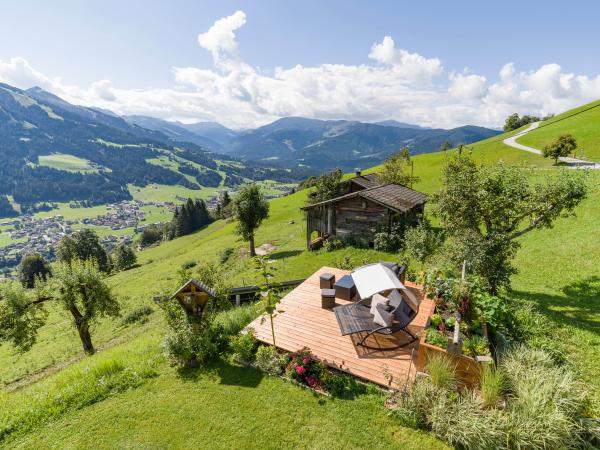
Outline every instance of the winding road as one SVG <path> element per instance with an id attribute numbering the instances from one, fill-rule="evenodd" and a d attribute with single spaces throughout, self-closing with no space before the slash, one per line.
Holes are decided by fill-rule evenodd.
<path id="1" fill-rule="evenodd" d="M 540 122 L 532 122 L 528 128 L 510 137 L 503 140 L 503 143 L 508 146 L 521 150 L 540 155 L 544 155 L 541 150 L 518 143 L 516 140 L 522 136 L 538 128 Z M 583 160 L 571 157 L 560 157 L 558 160 L 574 168 L 579 168 L 600 169 L 600 163 Z"/>

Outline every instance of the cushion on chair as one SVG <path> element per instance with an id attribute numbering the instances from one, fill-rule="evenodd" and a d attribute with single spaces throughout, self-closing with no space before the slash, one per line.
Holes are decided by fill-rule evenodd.
<path id="1" fill-rule="evenodd" d="M 372 296 L 370 311 L 371 315 L 374 315 L 376 309 L 379 304 L 386 305 L 388 304 L 388 299 L 380 294 L 376 294 Z"/>
<path id="2" fill-rule="evenodd" d="M 416 296 L 409 288 L 403 290 L 403 296 L 405 301 L 410 307 L 414 312 L 418 312 L 419 308 L 420 301 L 418 300 Z"/>
<path id="3" fill-rule="evenodd" d="M 393 322 L 394 314 L 390 311 L 388 309 L 385 305 L 380 303 L 376 307 L 373 321 L 374 323 L 383 327 L 390 327 Z"/>
<path id="4" fill-rule="evenodd" d="M 398 307 L 402 301 L 402 297 L 399 291 L 395 289 L 388 294 L 387 298 L 390 306 L 394 309 Z"/>

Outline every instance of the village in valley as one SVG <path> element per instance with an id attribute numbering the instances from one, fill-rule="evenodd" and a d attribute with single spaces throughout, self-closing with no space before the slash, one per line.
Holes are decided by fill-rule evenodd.
<path id="1" fill-rule="evenodd" d="M 131 244 L 134 235 L 141 232 L 148 226 L 161 223 L 146 222 L 146 214 L 142 208 L 149 206 L 167 209 L 170 213 L 174 211 L 176 206 L 174 202 L 143 202 L 139 200 L 132 200 L 107 205 L 108 214 L 75 220 L 66 218 L 60 215 L 38 218 L 29 214 L 16 217 L 5 221 L 0 224 L 5 229 L 1 232 L 8 234 L 12 242 L 5 246 L 0 248 L 0 271 L 9 277 L 11 272 L 18 264 L 23 255 L 38 253 L 50 260 L 54 259 L 55 246 L 62 237 L 70 234 L 78 229 L 85 228 L 103 227 L 111 231 L 101 237 L 101 244 L 110 251 L 120 243 Z M 126 229 L 131 229 L 131 233 L 122 233 Z"/>

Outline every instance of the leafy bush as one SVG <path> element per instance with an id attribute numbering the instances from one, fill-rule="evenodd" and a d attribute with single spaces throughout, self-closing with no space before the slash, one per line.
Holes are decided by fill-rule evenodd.
<path id="1" fill-rule="evenodd" d="M 324 241 L 324 250 L 327 252 L 331 252 L 340 249 L 344 247 L 344 243 L 342 240 L 335 238 L 330 238 Z"/>
<path id="2" fill-rule="evenodd" d="M 284 362 L 285 357 L 281 356 L 274 347 L 270 346 L 260 346 L 256 352 L 255 365 L 263 371 L 272 375 L 279 375 L 282 373 Z"/>
<path id="3" fill-rule="evenodd" d="M 456 318 L 454 316 L 450 316 L 444 321 L 445 325 L 445 327 L 451 330 L 453 330 L 455 326 L 456 322 Z"/>
<path id="4" fill-rule="evenodd" d="M 249 363 L 253 362 L 256 352 L 258 348 L 258 341 L 256 340 L 253 332 L 249 330 L 249 332 L 235 336 L 231 339 L 231 346 L 234 352 L 234 357 L 241 360 Z"/>
<path id="5" fill-rule="evenodd" d="M 480 392 L 483 402 L 486 407 L 490 407 L 497 406 L 502 397 L 505 387 L 505 379 L 504 374 L 501 368 L 498 368 L 491 364 L 487 364 L 483 366 L 480 377 Z"/>
<path id="6" fill-rule="evenodd" d="M 198 329 L 192 324 L 185 320 L 180 320 L 176 326 L 172 327 L 166 336 L 163 344 L 166 356 L 173 364 L 183 366 L 194 367 L 201 366 L 217 358 L 226 349 L 227 341 L 223 327 L 219 324 L 215 324 L 211 323 L 202 325 Z"/>
<path id="7" fill-rule="evenodd" d="M 430 376 L 433 385 L 439 388 L 451 389 L 456 386 L 456 367 L 449 357 L 439 354 L 432 355 L 427 364 L 427 370 Z"/>
<path id="8" fill-rule="evenodd" d="M 448 338 L 442 333 L 434 328 L 428 328 L 426 334 L 426 343 L 437 346 L 442 348 L 446 348 L 448 343 Z"/>
<path id="9" fill-rule="evenodd" d="M 195 267 L 197 264 L 197 262 L 195 261 L 188 261 L 184 263 L 183 263 L 181 267 L 185 270 L 188 270 Z"/>
<path id="10" fill-rule="evenodd" d="M 436 313 L 432 315 L 430 319 L 431 326 L 435 327 L 436 329 L 442 322 L 442 318 L 440 314 Z"/>
<path id="11" fill-rule="evenodd" d="M 379 251 L 388 252 L 395 252 L 402 248 L 404 239 L 404 227 L 400 224 L 395 224 L 395 225 L 379 231 L 375 233 L 374 240 L 374 249 Z"/>
<path id="12" fill-rule="evenodd" d="M 342 375 L 333 374 L 325 368 L 323 372 L 320 376 L 320 378 L 326 391 L 334 397 L 341 398 L 353 398 L 357 395 L 366 393 L 367 389 L 366 385 L 357 382 L 357 381 L 353 376 L 344 374 Z"/>
<path id="13" fill-rule="evenodd" d="M 235 250 L 231 247 L 227 247 L 221 251 L 219 255 L 219 259 L 221 264 L 225 264 L 230 258 L 233 254 Z"/>
<path id="14" fill-rule="evenodd" d="M 484 337 L 477 335 L 473 335 L 473 336 L 465 338 L 462 343 L 462 350 L 463 354 L 474 357 L 489 354 L 489 348 L 488 341 Z"/>
<path id="15" fill-rule="evenodd" d="M 320 378 L 325 367 L 323 363 L 318 360 L 307 350 L 303 350 L 301 351 L 292 353 L 288 356 L 288 360 L 286 366 L 286 376 L 293 380 L 313 388 L 321 387 L 322 383 Z"/>
<path id="16" fill-rule="evenodd" d="M 135 309 L 131 311 L 123 318 L 121 323 L 124 326 L 139 322 L 142 324 L 147 322 L 150 315 L 154 313 L 154 309 L 149 305 L 145 305 Z"/>

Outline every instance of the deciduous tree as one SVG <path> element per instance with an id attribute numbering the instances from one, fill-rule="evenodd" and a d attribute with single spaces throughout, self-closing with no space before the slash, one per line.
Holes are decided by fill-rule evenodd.
<path id="1" fill-rule="evenodd" d="M 95 260 L 100 271 L 107 273 L 111 271 L 111 266 L 109 256 L 106 250 L 101 244 L 97 234 L 93 230 L 87 229 L 82 229 L 68 236 L 63 237 L 60 241 L 57 248 L 57 254 L 59 261 L 68 263 L 76 259 L 83 261 L 91 259 Z"/>
<path id="2" fill-rule="evenodd" d="M 113 259 L 116 269 L 121 271 L 126 270 L 130 268 L 135 265 L 137 261 L 137 257 L 135 253 L 129 245 L 121 244 L 115 248 Z"/>
<path id="3" fill-rule="evenodd" d="M 51 276 L 51 269 L 49 263 L 45 260 L 43 256 L 38 253 L 32 253 L 23 257 L 20 263 L 18 271 L 18 280 L 27 288 L 33 288 L 35 284 L 36 280 L 46 281 L 49 276 Z"/>
<path id="4" fill-rule="evenodd" d="M 379 173 L 380 178 L 383 183 L 389 183 L 407 186 L 411 185 L 411 183 L 418 181 L 418 177 L 415 177 L 408 172 L 409 167 L 411 164 L 409 151 L 407 147 L 405 147 L 392 155 L 384 161 L 381 171 Z"/>
<path id="5" fill-rule="evenodd" d="M 491 293 L 497 293 L 500 288 L 509 286 L 511 275 L 516 272 L 511 262 L 519 246 L 517 238 L 535 229 L 551 227 L 556 219 L 566 214 L 573 214 L 575 207 L 587 196 L 587 187 L 584 173 L 564 170 L 542 182 L 532 182 L 524 169 L 499 163 L 489 166 L 479 166 L 467 156 L 458 156 L 450 159 L 443 171 L 443 188 L 434 195 L 435 211 L 456 246 L 458 258 L 467 260 L 479 276 L 486 280 Z"/>
<path id="6" fill-rule="evenodd" d="M 560 136 L 554 141 L 544 147 L 543 152 L 544 157 L 551 158 L 555 160 L 555 165 L 557 165 L 559 158 L 568 156 L 575 152 L 577 148 L 577 143 L 574 137 L 570 134 L 566 134 Z"/>
<path id="7" fill-rule="evenodd" d="M 38 286 L 33 294 L 25 291 L 19 283 L 8 283 L 0 289 L 0 341 L 11 341 L 15 347 L 21 351 L 27 351 L 35 342 L 39 328 L 44 325 L 46 317 L 45 306 L 49 303 L 54 303 L 71 316 L 72 322 L 78 332 L 85 353 L 90 355 L 96 352 L 92 343 L 90 328 L 97 319 L 107 316 L 114 317 L 119 316 L 120 308 L 119 303 L 104 280 L 103 274 L 99 270 L 96 262 L 92 259 L 84 260 L 74 259 L 69 262 L 60 262 L 55 266 L 53 278 L 46 285 Z"/>
<path id="8" fill-rule="evenodd" d="M 249 242 L 250 250 L 250 254 L 252 257 L 256 256 L 254 240 L 255 232 L 262 222 L 269 214 L 269 204 L 265 199 L 258 185 L 253 184 L 243 188 L 234 198 L 233 203 L 234 215 L 237 222 L 237 232 L 244 240 Z"/>

